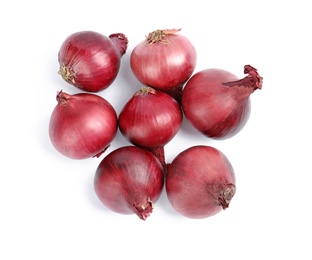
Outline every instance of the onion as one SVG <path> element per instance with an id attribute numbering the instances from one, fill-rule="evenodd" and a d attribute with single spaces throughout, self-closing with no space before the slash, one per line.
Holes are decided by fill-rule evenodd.
<path id="1" fill-rule="evenodd" d="M 65 81 L 73 85 L 82 90 L 92 92 L 98 92 L 110 86 L 117 76 L 120 66 L 120 62 L 122 55 L 126 52 L 128 41 L 127 37 L 123 33 L 112 34 L 108 37 L 93 31 L 81 31 L 68 36 L 61 46 L 58 56 L 58 59 L 60 66 L 59 72 Z"/>
<path id="2" fill-rule="evenodd" d="M 180 128 L 183 116 L 181 108 L 177 101 L 169 95 L 161 91 L 159 91 L 150 87 L 143 87 L 138 91 L 136 92 L 124 106 L 119 115 L 119 128 L 122 134 L 127 140 L 133 144 L 141 147 L 150 149 L 160 160 L 163 165 L 165 165 L 164 152 L 164 147 L 176 134 Z"/>
<path id="3" fill-rule="evenodd" d="M 108 147 L 115 136 L 117 131 L 117 115 L 110 103 L 103 98 L 97 95 L 89 93 L 81 93 L 73 95 L 60 91 L 56 98 L 58 103 L 54 109 L 50 119 L 49 128 L 49 136 L 52 143 L 56 149 L 62 154 L 73 159 L 83 159 L 93 157 L 99 157 Z"/>
<path id="4" fill-rule="evenodd" d="M 204 146 L 200 145 L 191 147 L 183 151 L 174 158 L 168 169 L 166 177 L 166 190 L 169 201 L 175 210 L 182 215 L 189 218 L 206 218 L 215 215 L 223 209 L 228 208 L 230 202 L 236 191 L 234 170 L 226 156 L 220 151 L 210 146 Z"/>
<path id="5" fill-rule="evenodd" d="M 185 115 L 192 125 L 204 134 L 209 137 L 217 139 L 224 139 L 229 138 L 235 135 L 245 126 L 250 114 L 250 95 L 257 89 L 262 89 L 262 77 L 260 77 L 256 69 L 249 65 L 244 66 L 244 73 L 249 75 L 240 80 L 234 75 L 227 71 L 219 69 L 208 69 L 198 72 L 191 77 L 184 87 L 182 94 L 182 107 Z"/>
<path id="6" fill-rule="evenodd" d="M 164 91 L 172 92 L 172 90 L 179 87 L 179 85 L 184 84 L 192 74 L 196 65 L 196 50 L 186 36 L 176 33 L 181 30 L 157 30 L 152 32 L 131 51 L 130 62 L 131 69 L 136 78 L 143 84 Z"/>
<path id="7" fill-rule="evenodd" d="M 105 206 L 116 213 L 125 214 L 136 214 L 140 219 L 145 220 L 153 211 L 154 205 L 160 196 L 164 185 L 164 175 L 162 167 L 158 159 L 150 152 L 141 148 L 133 146 L 126 146 L 117 149 L 110 153 L 102 160 L 97 169 L 94 180 L 94 187 L 96 195 Z"/>

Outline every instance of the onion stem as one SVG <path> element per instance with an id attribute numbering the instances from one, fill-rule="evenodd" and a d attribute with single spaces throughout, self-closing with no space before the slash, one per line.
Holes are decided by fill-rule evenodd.
<path id="1" fill-rule="evenodd" d="M 253 91 L 257 89 L 261 89 L 262 87 L 263 78 L 258 74 L 257 69 L 249 65 L 245 65 L 244 68 L 244 74 L 248 74 L 247 76 L 242 79 L 234 81 L 223 83 L 222 84 L 226 86 L 231 87 L 238 86 L 238 87 L 242 86 L 248 88 L 253 88 Z"/>

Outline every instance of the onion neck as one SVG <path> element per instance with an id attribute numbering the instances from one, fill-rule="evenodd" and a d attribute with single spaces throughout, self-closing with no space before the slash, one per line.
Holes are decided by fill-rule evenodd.
<path id="1" fill-rule="evenodd" d="M 115 45 L 120 52 L 120 56 L 121 56 L 126 53 L 127 48 L 128 44 L 128 40 L 126 36 L 124 34 L 120 33 L 117 33 L 109 35 L 109 37 L 111 40 Z"/>
<path id="2" fill-rule="evenodd" d="M 207 190 L 210 195 L 214 197 L 219 204 L 224 209 L 228 208 L 231 200 L 235 194 L 236 190 L 236 186 L 234 184 L 230 183 L 214 183 L 211 187 L 210 184 Z"/>
<path id="3" fill-rule="evenodd" d="M 64 106 L 66 106 L 67 105 L 69 100 L 71 99 L 71 95 L 70 95 L 66 93 L 61 90 L 61 91 L 58 92 L 56 98 L 57 101 L 59 105 Z"/>
<path id="4" fill-rule="evenodd" d="M 165 157 L 165 153 L 163 145 L 162 147 L 151 148 L 147 148 L 147 150 L 149 150 L 151 152 L 157 157 L 161 164 L 163 168 L 165 174 L 166 174 L 168 166 L 168 164 L 166 162 Z"/>
<path id="5" fill-rule="evenodd" d="M 155 95 L 156 93 L 157 95 L 157 91 L 160 91 L 167 94 L 173 98 L 177 101 L 179 105 L 181 105 L 182 99 L 182 92 L 184 84 L 183 82 L 176 87 L 172 89 L 168 90 L 159 90 L 152 87 L 146 86 L 141 87 L 141 89 L 135 92 L 134 96 L 142 95 L 145 96 L 149 94 Z"/>
<path id="6" fill-rule="evenodd" d="M 227 184 L 221 187 L 218 197 L 218 200 L 223 209 L 224 209 L 228 208 L 231 200 L 235 194 L 236 190 L 236 188 L 234 184 Z"/>
<path id="7" fill-rule="evenodd" d="M 149 45 L 157 43 L 170 44 L 170 42 L 167 37 L 167 35 L 174 34 L 175 34 L 181 30 L 182 29 L 167 29 L 163 30 L 156 30 L 148 34 L 148 36 L 146 37 L 148 44 Z"/>
<path id="8" fill-rule="evenodd" d="M 248 74 L 247 76 L 239 80 L 228 82 L 221 83 L 225 86 L 230 87 L 237 87 L 244 90 L 245 96 L 248 96 L 256 90 L 258 89 L 262 89 L 262 86 L 263 78 L 258 74 L 257 69 L 249 65 L 245 65 L 244 68 L 244 74 Z"/>
<path id="9" fill-rule="evenodd" d="M 154 88 L 146 86 L 142 86 L 144 87 L 140 87 L 142 88 L 136 92 L 135 92 L 134 96 L 142 95 L 145 96 L 149 94 L 155 95 L 157 91 Z"/>
<path id="10" fill-rule="evenodd" d="M 153 211 L 153 203 L 148 197 L 147 199 L 144 203 L 136 204 L 132 204 L 131 207 L 130 206 L 132 212 L 137 215 L 140 219 L 145 220 L 148 218 Z"/>

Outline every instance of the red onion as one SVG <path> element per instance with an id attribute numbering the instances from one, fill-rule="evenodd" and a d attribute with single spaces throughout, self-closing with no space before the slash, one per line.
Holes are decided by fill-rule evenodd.
<path id="1" fill-rule="evenodd" d="M 58 103 L 54 109 L 50 119 L 49 128 L 49 133 L 50 139 L 55 148 L 62 154 L 73 159 L 83 159 L 93 157 L 99 157 L 107 148 L 116 135 L 117 129 L 117 115 L 110 103 L 103 98 L 97 95 L 89 93 L 81 93 L 73 95 L 70 95 L 60 90 L 56 98 Z"/>
<path id="2" fill-rule="evenodd" d="M 82 31 L 70 35 L 63 43 L 59 51 L 58 58 L 60 66 L 59 72 L 65 81 L 84 91 L 95 92 L 105 89 L 110 86 L 117 76 L 120 66 L 120 60 L 123 54 L 126 52 L 128 41 L 127 37 L 123 33 L 112 34 L 108 37 L 93 31 Z"/>
<path id="3" fill-rule="evenodd" d="M 159 91 L 150 87 L 143 87 L 135 93 L 125 105 L 119 115 L 119 128 L 123 136 L 131 143 L 138 146 L 150 149 L 161 161 L 163 165 L 165 164 L 164 153 L 164 147 L 176 134 L 180 128 L 183 116 L 181 108 L 175 99 L 169 95 L 161 91 Z"/>
<path id="4" fill-rule="evenodd" d="M 195 48 L 185 36 L 176 33 L 181 30 L 157 30 L 150 33 L 146 38 L 146 39 L 139 43 L 133 50 L 130 57 L 130 65 L 133 73 L 140 82 L 145 85 L 150 86 L 163 91 L 171 91 L 187 81 L 195 69 L 197 56 Z"/>
<path id="5" fill-rule="evenodd" d="M 217 139 L 225 139 L 235 135 L 245 126 L 250 114 L 250 95 L 257 89 L 262 89 L 262 77 L 260 77 L 256 69 L 249 65 L 244 66 L 244 73 L 249 75 L 240 80 L 234 75 L 227 71 L 219 69 L 209 69 L 198 72 L 191 77 L 184 87 L 182 94 L 182 107 L 185 115 L 192 125 L 204 134 L 209 137 Z"/>
<path id="6" fill-rule="evenodd" d="M 169 166 L 166 177 L 166 190 L 169 201 L 176 211 L 186 217 L 191 218 L 206 218 L 215 215 L 223 209 L 228 208 L 230 202 L 236 191 L 234 170 L 230 162 L 223 153 L 215 148 L 208 146 L 193 146 L 178 154 Z"/>
<path id="7" fill-rule="evenodd" d="M 136 214 L 140 219 L 145 220 L 152 213 L 154 205 L 160 196 L 164 185 L 164 175 L 162 167 L 158 159 L 150 152 L 141 148 L 133 146 L 125 146 L 115 150 L 106 156 L 99 165 L 96 171 L 94 183 L 95 192 L 102 203 L 108 208 L 116 213 L 125 214 Z"/>

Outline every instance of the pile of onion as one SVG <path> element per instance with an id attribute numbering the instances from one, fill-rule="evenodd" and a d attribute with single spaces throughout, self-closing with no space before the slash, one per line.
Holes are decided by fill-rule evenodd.
<path id="1" fill-rule="evenodd" d="M 114 138 L 118 129 L 117 122 L 117 115 L 111 104 L 103 98 L 97 95 L 89 93 L 82 93 L 71 95 L 62 91 L 59 91 L 56 97 L 58 103 L 54 109 L 50 118 L 49 127 L 49 137 L 54 147 L 62 154 L 73 159 L 84 159 L 92 157 L 98 157 L 107 149 Z"/>
<path id="2" fill-rule="evenodd" d="M 206 145 L 193 146 L 181 152 L 170 162 L 166 162 L 164 148 L 177 134 L 181 126 L 184 115 L 197 130 L 210 138 L 225 139 L 232 137 L 242 130 L 249 118 L 251 108 L 250 95 L 256 90 L 262 88 L 262 78 L 254 67 L 245 64 L 244 73 L 248 75 L 241 79 L 232 73 L 222 69 L 213 68 L 200 71 L 192 75 L 195 69 L 197 56 L 196 50 L 188 38 L 180 34 L 178 30 L 154 30 L 141 42 L 135 46 L 130 55 L 130 69 L 143 86 L 130 97 L 117 117 L 114 107 L 105 99 L 94 93 L 69 94 L 59 90 L 56 97 L 57 103 L 50 118 L 49 127 L 49 137 L 56 150 L 65 156 L 74 159 L 83 159 L 101 156 L 115 138 L 118 128 L 121 133 L 132 145 L 117 148 L 104 157 L 97 167 L 94 178 L 94 190 L 100 201 L 109 209 L 120 214 L 134 214 L 144 221 L 152 214 L 155 205 L 165 187 L 168 200 L 176 211 L 187 218 L 198 219 L 210 217 L 227 208 L 236 192 L 235 175 L 231 162 L 220 150 Z M 82 91 L 91 92 L 98 92 L 105 89 L 113 83 L 119 72 L 121 58 L 127 50 L 128 38 L 122 33 L 111 34 L 107 37 L 94 31 L 82 31 L 73 34 L 66 38 L 58 52 L 59 73 L 65 81 Z"/>
<path id="3" fill-rule="evenodd" d="M 114 212 L 122 214 L 136 214 L 140 219 L 145 220 L 153 211 L 154 205 L 159 198 L 163 189 L 164 183 L 164 174 L 162 166 L 157 158 L 150 152 L 144 149 L 134 146 L 125 146 L 115 150 L 106 156 L 99 165 L 96 171 L 94 182 L 95 191 L 98 197 L 103 204 Z"/>
<path id="4" fill-rule="evenodd" d="M 119 71 L 121 58 L 126 51 L 128 42 L 127 37 L 121 33 L 112 34 L 107 37 L 99 33 L 91 31 L 81 31 L 68 36 L 61 46 L 58 57 L 60 68 L 59 73 L 66 82 L 73 85 L 82 90 L 90 92 L 97 92 L 105 89 L 113 83 Z"/>
<path id="5" fill-rule="evenodd" d="M 255 68 L 249 65 L 245 65 L 244 69 L 244 73 L 249 75 L 244 78 L 240 79 L 230 72 L 220 69 L 208 69 L 198 72 L 191 77 L 184 87 L 182 94 L 182 106 L 184 114 L 194 127 L 207 136 L 216 139 L 224 139 L 229 138 L 237 134 L 245 125 L 249 117 L 251 105 L 249 96 L 256 90 L 262 88 L 262 79 Z"/>

